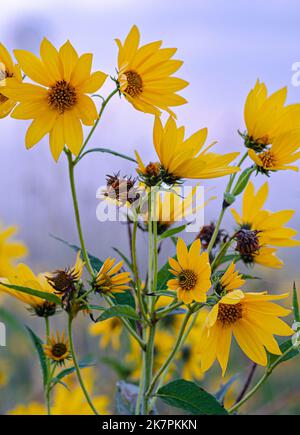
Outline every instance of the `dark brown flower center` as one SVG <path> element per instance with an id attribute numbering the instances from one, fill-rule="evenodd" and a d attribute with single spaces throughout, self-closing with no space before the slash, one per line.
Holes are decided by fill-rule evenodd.
<path id="1" fill-rule="evenodd" d="M 57 111 L 61 114 L 70 109 L 76 104 L 78 99 L 77 94 L 75 87 L 63 80 L 56 82 L 53 86 L 49 88 L 48 93 L 48 102 L 51 108 Z"/>
<path id="2" fill-rule="evenodd" d="M 194 288 L 197 282 L 197 276 L 195 272 L 191 270 L 187 269 L 185 270 L 184 270 L 180 273 L 178 278 L 180 287 L 184 290 L 190 290 Z"/>
<path id="3" fill-rule="evenodd" d="M 242 228 L 243 229 L 240 229 L 236 235 L 236 239 L 237 243 L 236 250 L 237 251 L 242 255 L 240 256 L 252 256 L 259 253 L 260 248 L 261 248 L 260 244 L 259 237 L 258 238 L 259 231 L 255 230 L 250 230 Z"/>
<path id="4" fill-rule="evenodd" d="M 242 303 L 233 304 L 227 304 L 219 303 L 218 310 L 218 315 L 217 320 L 221 323 L 223 327 L 227 327 L 232 325 L 236 322 L 241 319 L 243 314 L 243 310 Z"/>
<path id="5" fill-rule="evenodd" d="M 137 179 L 130 177 L 120 177 L 119 173 L 112 175 L 107 175 L 106 179 L 107 183 L 107 187 L 103 194 L 110 199 L 120 201 L 121 205 L 125 205 L 128 201 L 131 204 L 138 200 L 140 196 L 138 189 L 135 185 Z"/>
<path id="6" fill-rule="evenodd" d="M 59 270 L 55 271 L 51 277 L 47 277 L 47 279 L 49 283 L 54 289 L 57 293 L 62 294 L 67 293 L 69 292 L 75 288 L 74 286 L 76 282 L 78 282 L 79 277 L 78 276 L 74 271 L 74 269 L 68 269 L 64 270 Z"/>
<path id="7" fill-rule="evenodd" d="M 52 349 L 52 353 L 54 357 L 59 358 L 63 356 L 64 356 L 68 349 L 65 343 L 57 343 L 53 345 Z"/>
<path id="8" fill-rule="evenodd" d="M 125 92 L 129 95 L 134 98 L 139 96 L 142 93 L 143 89 L 143 84 L 142 80 L 140 76 L 137 72 L 136 72 L 132 70 L 125 72 L 125 73 L 127 80 L 127 88 L 126 86 Z"/>

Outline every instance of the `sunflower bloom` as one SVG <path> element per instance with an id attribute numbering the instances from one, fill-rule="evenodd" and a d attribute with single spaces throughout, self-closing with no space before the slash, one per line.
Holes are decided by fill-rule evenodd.
<path id="1" fill-rule="evenodd" d="M 177 127 L 173 118 L 169 118 L 164 127 L 159 117 L 155 117 L 153 136 L 154 144 L 160 163 L 160 176 L 163 181 L 168 184 L 174 184 L 184 178 L 191 179 L 207 179 L 220 177 L 237 172 L 240 168 L 228 165 L 240 154 L 235 152 L 222 155 L 207 151 L 215 144 L 215 142 L 203 149 L 207 136 L 207 129 L 205 128 L 200 130 L 184 141 L 184 127 Z M 138 153 L 136 153 L 138 164 L 138 172 L 142 178 L 149 179 L 149 166 L 144 165 Z M 153 162 L 149 165 L 153 166 Z"/>
<path id="2" fill-rule="evenodd" d="M 217 287 L 217 291 L 220 295 L 224 292 L 226 293 L 234 290 L 239 289 L 245 284 L 245 280 L 243 279 L 241 274 L 237 271 L 235 269 L 235 263 L 232 262 L 222 276 L 218 283 Z"/>
<path id="3" fill-rule="evenodd" d="M 53 294 L 53 290 L 49 283 L 45 274 L 41 274 L 35 275 L 27 265 L 21 263 L 16 266 L 16 268 L 5 273 L 6 278 L 1 280 L 2 282 L 7 284 L 31 288 L 40 291 Z M 9 295 L 17 299 L 27 306 L 39 317 L 48 317 L 54 315 L 56 311 L 56 304 L 40 298 L 12 289 L 0 284 L 0 292 L 4 292 Z"/>
<path id="4" fill-rule="evenodd" d="M 52 398 L 51 413 L 54 415 L 88 415 L 93 414 L 82 392 L 80 385 L 77 384 L 76 376 L 73 374 L 65 377 L 64 382 L 68 388 L 58 384 L 53 391 Z M 103 395 L 97 395 L 93 394 L 93 388 L 95 384 L 95 371 L 90 368 L 85 368 L 82 372 L 83 381 L 94 404 L 98 411 L 101 415 L 109 413 L 108 407 L 110 401 L 108 397 Z M 8 413 L 12 415 L 43 415 L 47 414 L 45 407 L 45 405 L 38 402 L 32 402 L 26 405 L 19 405 Z"/>
<path id="5" fill-rule="evenodd" d="M 101 349 L 107 348 L 110 343 L 115 351 L 120 350 L 120 340 L 123 329 L 122 321 L 117 317 L 113 317 L 113 318 L 103 321 L 91 324 L 89 327 L 89 333 L 93 336 L 100 336 L 99 344 Z"/>
<path id="6" fill-rule="evenodd" d="M 62 332 L 61 336 L 57 330 L 56 336 L 53 334 L 46 345 L 44 345 L 44 352 L 47 357 L 55 363 L 57 363 L 60 365 L 64 365 L 67 360 L 71 359 L 69 340 L 65 336 L 65 332 Z"/>
<path id="7" fill-rule="evenodd" d="M 299 167 L 292 164 L 300 158 L 300 137 L 299 132 L 291 131 L 275 138 L 271 146 L 258 154 L 252 148 L 248 152 L 249 157 L 253 160 L 256 165 L 258 171 L 268 175 L 269 171 L 288 170 L 299 171 Z"/>
<path id="8" fill-rule="evenodd" d="M 6 277 L 7 273 L 12 271 L 15 265 L 15 262 L 21 258 L 27 255 L 28 251 L 24 243 L 17 241 L 10 240 L 12 236 L 13 237 L 17 231 L 17 227 L 11 226 L 4 229 L 0 223 L 0 277 Z"/>
<path id="9" fill-rule="evenodd" d="M 83 135 L 82 124 L 92 127 L 98 116 L 96 107 L 93 101 L 87 94 L 95 93 L 103 84 L 107 75 L 98 71 L 91 74 L 92 54 L 84 54 L 79 57 L 72 44 L 68 41 L 58 50 L 45 38 L 41 44 L 40 51 L 41 59 L 26 50 L 14 50 L 15 56 L 25 74 L 36 84 L 26 83 L 20 83 L 14 79 L 6 79 L 6 86 L 3 91 L 4 95 L 21 103 L 13 110 L 12 117 L 18 119 L 34 119 L 27 131 L 25 142 L 27 149 L 31 148 L 49 133 L 50 148 L 54 159 L 57 161 L 65 145 L 66 145 L 72 153 L 77 156 L 83 143 Z"/>
<path id="10" fill-rule="evenodd" d="M 170 107 L 183 105 L 187 102 L 184 98 L 176 93 L 189 85 L 186 81 L 172 76 L 181 66 L 184 62 L 171 59 L 178 49 L 172 48 L 161 48 L 162 41 L 153 42 L 139 47 L 140 39 L 140 34 L 137 27 L 133 25 L 123 45 L 119 39 L 116 39 L 119 50 L 118 59 L 118 79 L 120 90 L 136 110 L 157 115 L 161 113 L 159 109 L 166 111 L 171 115 L 175 116 Z"/>
<path id="11" fill-rule="evenodd" d="M 176 290 L 178 299 L 187 304 L 188 304 L 194 301 L 199 302 L 206 302 L 206 294 L 211 286 L 211 268 L 210 266 L 207 252 L 201 253 L 201 243 L 199 239 L 195 240 L 190 247 L 189 251 L 184 241 L 180 238 L 178 238 L 177 247 L 177 260 L 169 257 L 170 271 L 176 277 L 168 281 L 167 285 L 170 290 Z"/>
<path id="12" fill-rule="evenodd" d="M 248 262 L 258 263 L 268 267 L 280 268 L 284 264 L 275 256 L 276 248 L 281 247 L 295 247 L 300 245 L 300 241 L 292 239 L 299 233 L 295 230 L 284 226 L 294 215 L 294 210 L 284 210 L 277 212 L 272 212 L 263 208 L 267 199 L 269 190 L 268 183 L 263 184 L 256 193 L 252 182 L 249 183 L 244 192 L 242 206 L 242 213 L 240 214 L 234 209 L 230 209 L 240 229 L 245 232 L 250 231 L 257 242 L 258 249 L 253 254 L 249 253 Z"/>
<path id="13" fill-rule="evenodd" d="M 287 95 L 287 88 L 285 87 L 268 96 L 266 85 L 258 80 L 254 87 L 249 93 L 246 100 L 244 110 L 244 115 L 247 132 L 245 136 L 245 142 L 246 146 L 257 151 L 263 150 L 268 144 L 272 144 L 275 138 L 299 127 L 300 125 L 300 104 L 295 104 L 284 106 Z"/>
<path id="14" fill-rule="evenodd" d="M 15 65 L 9 53 L 3 44 L 0 43 L 0 118 L 6 117 L 12 110 L 16 104 L 16 101 L 4 95 L 2 91 L 6 85 L 8 78 L 14 78 L 17 82 L 22 83 L 22 75 L 19 66 Z"/>
<path id="15" fill-rule="evenodd" d="M 273 335 L 290 336 L 295 332 L 279 317 L 287 316 L 291 311 L 286 309 L 270 301 L 278 300 L 286 298 L 289 294 L 277 295 L 269 295 L 265 292 L 259 293 L 244 293 L 240 290 L 235 290 L 225 295 L 213 308 L 208 315 L 203 329 L 201 335 L 199 346 L 201 357 L 201 367 L 204 372 L 208 370 L 217 358 L 222 370 L 223 377 L 227 367 L 230 352 L 231 340 L 233 334 L 238 344 L 242 350 L 251 360 L 260 365 L 267 366 L 267 355 L 266 350 L 271 353 L 277 355 L 281 355 L 282 353 Z"/>
<path id="16" fill-rule="evenodd" d="M 161 234 L 175 223 L 187 220 L 195 215 L 200 210 L 204 208 L 208 201 L 204 202 L 203 192 L 198 183 L 197 185 L 193 187 L 185 197 L 181 197 L 185 192 L 179 187 L 174 187 L 171 191 L 157 192 L 156 199 L 156 204 L 155 208 L 156 214 L 154 218 L 158 224 L 158 233 Z M 142 213 L 142 215 L 145 224 L 145 228 L 148 229 L 148 212 Z"/>
<path id="17" fill-rule="evenodd" d="M 96 291 L 105 294 L 121 293 L 126 290 L 131 288 L 127 284 L 131 281 L 130 272 L 119 272 L 125 262 L 121 261 L 115 265 L 116 259 L 108 257 L 104 262 L 101 268 L 96 277 L 95 282 L 95 287 Z"/>

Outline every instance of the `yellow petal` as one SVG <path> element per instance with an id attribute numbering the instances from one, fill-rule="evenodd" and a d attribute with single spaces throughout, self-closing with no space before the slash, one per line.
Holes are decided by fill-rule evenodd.
<path id="1" fill-rule="evenodd" d="M 27 131 L 25 139 L 26 147 L 28 150 L 32 147 L 44 137 L 53 128 L 57 115 L 55 111 L 45 110 L 38 118 L 34 119 Z"/>
<path id="2" fill-rule="evenodd" d="M 48 87 L 52 85 L 54 81 L 47 70 L 44 65 L 39 58 L 32 53 L 28 51 L 24 50 L 14 50 L 14 54 L 20 65 L 25 74 L 29 77 L 34 81 L 44 86 Z"/>
<path id="3" fill-rule="evenodd" d="M 63 114 L 64 128 L 64 133 L 65 141 L 70 151 L 76 156 L 78 155 L 82 146 L 83 142 L 83 133 L 82 126 L 79 119 L 73 111 L 67 111 Z"/>

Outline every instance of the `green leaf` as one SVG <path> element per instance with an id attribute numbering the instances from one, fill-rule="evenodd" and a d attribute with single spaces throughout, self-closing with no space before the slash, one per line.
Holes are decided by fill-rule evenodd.
<path id="1" fill-rule="evenodd" d="M 97 322 L 99 321 L 103 321 L 113 317 L 124 317 L 135 320 L 140 320 L 139 316 L 133 307 L 128 305 L 117 305 L 110 307 L 103 312 L 96 320 Z"/>
<path id="2" fill-rule="evenodd" d="M 127 290 L 121 293 L 115 293 L 114 292 L 113 297 L 117 305 L 128 305 L 134 308 L 135 308 L 135 302 L 134 298 L 132 294 L 129 290 Z"/>
<path id="3" fill-rule="evenodd" d="M 269 367 L 274 365 L 276 366 L 293 358 L 299 355 L 299 350 L 295 347 L 294 347 L 291 339 L 288 339 L 279 345 L 280 349 L 283 355 L 286 351 L 287 353 L 282 359 L 280 355 L 277 355 L 269 354 Z M 280 360 L 279 362 L 277 361 Z"/>
<path id="4" fill-rule="evenodd" d="M 26 325 L 26 328 L 28 331 L 36 350 L 38 354 L 41 367 L 43 376 L 43 381 L 44 387 L 47 383 L 48 379 L 48 372 L 47 359 L 44 352 L 42 340 L 28 327 Z"/>
<path id="5" fill-rule="evenodd" d="M 193 382 L 180 379 L 171 382 L 159 389 L 155 395 L 169 405 L 182 409 L 193 415 L 227 415 L 227 412 L 223 406 L 218 402 L 216 398 L 197 385 Z"/>
<path id="6" fill-rule="evenodd" d="M 103 263 L 100 259 L 93 255 L 89 253 L 87 253 L 88 256 L 92 267 L 96 273 L 100 270 L 103 264 Z M 80 247 L 74 244 L 71 244 L 65 240 L 54 235 L 50 234 L 51 237 L 60 242 L 64 244 L 76 252 L 81 251 L 81 249 Z M 81 252 L 81 256 L 83 260 L 85 260 L 84 259 Z"/>
<path id="7" fill-rule="evenodd" d="M 243 192 L 247 185 L 251 176 L 254 171 L 254 168 L 252 167 L 245 169 L 239 177 L 237 182 L 232 192 L 233 195 L 236 196 L 240 195 Z"/>
<path id="8" fill-rule="evenodd" d="M 294 317 L 296 322 L 300 322 L 300 318 L 299 307 L 297 291 L 295 282 L 294 281 L 293 288 L 293 309 Z"/>
<path id="9" fill-rule="evenodd" d="M 132 162 L 137 163 L 137 161 L 133 158 L 129 156 L 122 153 L 117 152 L 107 148 L 93 148 L 83 153 L 78 161 L 85 155 L 96 152 L 104 153 L 108 153 L 121 158 L 128 160 Z"/>
<path id="10" fill-rule="evenodd" d="M 100 311 L 104 311 L 108 308 L 107 307 L 99 306 L 100 305 L 89 304 L 89 309 Z"/>
<path id="11" fill-rule="evenodd" d="M 27 287 L 20 286 L 3 283 L 0 284 L 8 288 L 40 298 L 59 305 L 61 304 L 61 301 L 59 297 L 52 293 L 49 293 L 41 291 Z"/>
<path id="12" fill-rule="evenodd" d="M 172 237 L 176 234 L 177 234 L 185 230 L 187 226 L 187 224 L 185 224 L 178 227 L 170 229 L 162 233 L 159 237 L 160 240 L 163 240 L 167 238 Z"/>

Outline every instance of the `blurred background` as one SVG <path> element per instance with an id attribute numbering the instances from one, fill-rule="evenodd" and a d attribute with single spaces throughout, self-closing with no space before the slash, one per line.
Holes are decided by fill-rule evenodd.
<path id="1" fill-rule="evenodd" d="M 188 135 L 201 127 L 209 127 L 209 140 L 218 140 L 218 152 L 241 150 L 242 143 L 236 129 L 244 130 L 243 107 L 247 93 L 258 78 L 266 82 L 270 93 L 287 84 L 289 103 L 300 101 L 300 88 L 292 85 L 292 65 L 300 60 L 299 2 L 295 0 L 283 0 L 242 2 L 214 0 L 164 0 L 107 0 L 63 1 L 11 0 L 1 5 L 0 24 L 0 40 L 10 51 L 19 47 L 38 53 L 41 40 L 45 35 L 54 45 L 60 46 L 69 38 L 79 53 L 90 52 L 94 54 L 93 68 L 115 75 L 117 50 L 114 38 L 124 39 L 133 23 L 140 28 L 143 44 L 161 38 L 165 47 L 178 47 L 176 58 L 184 60 L 179 76 L 189 81 L 191 85 L 182 92 L 190 103 L 177 109 L 179 123 L 185 124 Z M 6 118 L 0 123 L 1 151 L 1 172 L 0 195 L 2 202 L 0 219 L 4 226 L 13 225 L 19 226 L 19 236 L 28 246 L 30 253 L 26 261 L 36 272 L 63 268 L 74 263 L 74 255 L 68 248 L 51 238 L 50 233 L 77 244 L 77 237 L 67 175 L 67 165 L 63 155 L 57 165 L 52 159 L 46 138 L 29 152 L 25 150 L 24 137 L 28 122 Z M 89 251 L 101 258 L 113 254 L 112 247 L 117 246 L 128 253 L 127 227 L 119 223 L 99 223 L 96 218 L 96 189 L 105 183 L 105 175 L 121 170 L 122 174 L 134 175 L 136 169 L 128 161 L 107 155 L 95 155 L 85 158 L 77 169 L 78 193 L 86 241 Z M 131 155 L 137 148 L 146 160 L 155 158 L 152 141 L 153 118 L 136 111 L 123 99 L 115 97 L 109 105 L 89 146 L 112 148 Z M 0 413 L 4 413 L 22 401 L 29 401 L 39 396 L 41 386 L 36 366 L 26 352 L 27 347 L 17 332 L 10 332 L 12 328 L 8 328 L 8 347 L 0 350 L 0 365 L 9 367 L 7 381 L 0 391 Z M 285 367 L 280 368 L 268 384 L 248 407 L 247 412 L 281 413 L 283 409 L 291 413 L 300 413 L 298 360 L 290 363 L 290 371 Z M 299 209 L 300 184 L 298 173 L 281 172 L 272 176 L 268 208 L 274 210 L 295 208 L 297 213 L 289 225 L 300 230 Z M 264 280 L 265 289 L 284 292 L 291 289 L 293 280 L 300 284 L 298 267 L 300 248 L 280 250 L 280 256 L 287 265 L 283 271 L 267 271 L 263 268 L 257 272 Z M 207 205 L 204 221 L 209 222 L 217 217 L 226 178 L 203 183 L 219 199 Z M 77 339 L 81 352 L 97 350 L 97 339 L 91 338 L 86 331 L 87 321 L 83 320 Z M 29 317 L 24 309 L 6 298 L 1 304 L 20 319 L 37 326 L 38 321 Z M 235 361 L 242 373 L 248 370 L 247 362 L 238 354 Z M 139 234 L 139 253 L 145 252 L 147 235 Z M 162 255 L 162 263 L 173 250 L 171 243 L 165 245 Z M 107 96 L 114 84 L 108 80 L 101 93 Z M 231 229 L 234 223 L 229 212 L 223 226 Z M 114 392 L 102 381 L 103 390 L 111 397 Z M 261 175 L 255 179 L 255 185 L 259 186 L 266 180 Z M 215 372 L 211 382 L 220 383 L 219 371 Z M 280 400 L 275 397 L 279 388 L 282 392 Z M 101 371 L 113 375 L 109 369 L 102 367 Z M 187 241 L 195 236 L 187 233 Z M 258 284 L 254 283 L 248 286 L 253 289 Z M 20 346 L 14 344 L 20 339 Z"/>

